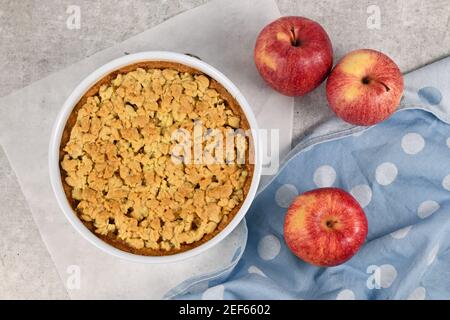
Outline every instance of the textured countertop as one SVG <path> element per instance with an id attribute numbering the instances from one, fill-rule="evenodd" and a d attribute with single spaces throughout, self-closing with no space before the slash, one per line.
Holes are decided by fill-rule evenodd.
<path id="1" fill-rule="evenodd" d="M 96 1 L 82 0 L 46 1 L 45 5 L 36 0 L 2 0 L 0 4 L 0 96 L 4 96 L 69 65 L 145 30 L 177 14 L 207 2 L 203 0 L 122 0 Z M 450 2 L 446 0 L 373 0 L 369 1 L 337 0 L 276 0 L 282 15 L 301 15 L 314 19 L 323 25 L 332 40 L 336 59 L 354 49 L 366 47 L 381 50 L 393 58 L 405 73 L 450 54 Z M 0 148 L 0 249 L 0 298 L 14 299 L 47 298 L 66 299 L 68 295 L 64 284 L 59 277 L 37 229 L 14 174 L 2 149 Z M 319 89 L 307 96 L 296 100 L 294 123 L 294 144 L 319 122 L 332 116 Z M 67 28 L 67 20 L 73 12 L 73 6 L 77 6 L 81 13 L 80 28 Z"/>

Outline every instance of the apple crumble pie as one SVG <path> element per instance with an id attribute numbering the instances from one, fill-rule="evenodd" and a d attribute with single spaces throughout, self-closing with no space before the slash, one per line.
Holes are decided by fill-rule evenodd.
<path id="1" fill-rule="evenodd" d="M 73 209 L 84 224 L 101 239 L 122 250 L 142 255 L 167 255 L 190 249 L 212 238 L 230 222 L 244 201 L 252 180 L 253 166 L 248 159 L 251 155 L 251 136 L 238 133 L 249 129 L 248 122 L 236 100 L 217 81 L 194 69 L 180 64 L 168 62 L 141 62 L 120 69 L 103 78 L 86 93 L 74 108 L 66 124 L 61 142 L 60 155 L 61 176 L 66 195 Z M 175 155 L 174 150 L 181 145 L 179 139 L 174 139 L 174 133 L 181 130 L 194 140 Z M 227 137 L 236 137 L 230 151 L 220 139 L 214 140 L 211 131 Z M 200 157 L 195 151 L 196 145 L 201 147 Z M 188 157 L 191 150 L 195 156 Z"/>

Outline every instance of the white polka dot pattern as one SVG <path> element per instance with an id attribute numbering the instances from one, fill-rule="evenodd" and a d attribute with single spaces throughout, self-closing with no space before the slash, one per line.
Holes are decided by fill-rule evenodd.
<path id="1" fill-rule="evenodd" d="M 381 185 L 386 186 L 391 184 L 396 179 L 398 172 L 398 170 L 395 164 L 389 162 L 385 162 L 377 167 L 376 172 L 376 181 Z"/>
<path id="2" fill-rule="evenodd" d="M 416 133 L 407 133 L 402 139 L 401 144 L 403 151 L 407 154 L 413 155 L 419 153 L 423 149 L 425 145 L 425 141 L 421 135 Z"/>
<path id="3" fill-rule="evenodd" d="M 204 300 L 223 300 L 224 298 L 224 286 L 222 285 L 219 285 L 209 288 L 203 293 L 202 298 Z"/>
<path id="4" fill-rule="evenodd" d="M 367 185 L 358 185 L 353 188 L 352 188 L 350 192 L 352 196 L 356 199 L 361 206 L 363 208 L 364 208 L 371 202 L 372 196 L 372 192 L 371 188 Z"/>
<path id="5" fill-rule="evenodd" d="M 329 187 L 331 187 L 334 183 L 336 179 L 336 172 L 334 168 L 328 165 L 323 165 L 325 166 L 321 166 L 315 170 L 313 178 L 315 185 L 320 188 Z"/>
<path id="6" fill-rule="evenodd" d="M 271 260 L 275 258 L 279 253 L 281 248 L 281 245 L 279 240 L 276 236 L 272 235 L 266 235 L 259 241 L 257 249 L 259 257 L 264 260 Z"/>
<path id="7" fill-rule="evenodd" d="M 298 192 L 295 186 L 291 184 L 284 184 L 277 190 L 275 196 L 275 200 L 278 206 L 282 208 L 288 208 L 292 202 L 298 194 Z"/>

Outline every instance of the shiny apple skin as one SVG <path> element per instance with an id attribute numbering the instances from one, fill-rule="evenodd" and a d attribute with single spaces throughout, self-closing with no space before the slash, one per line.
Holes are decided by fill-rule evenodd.
<path id="1" fill-rule="evenodd" d="M 258 70 L 261 75 L 272 88 L 285 95 L 290 96 L 303 96 L 317 87 L 325 80 L 331 69 L 333 64 L 333 54 L 332 45 L 329 37 L 321 25 L 314 21 L 307 18 L 295 16 L 286 16 L 278 19 L 269 24 L 261 31 L 257 39 L 254 51 L 254 60 Z"/>
<path id="2" fill-rule="evenodd" d="M 326 86 L 327 97 L 329 104 L 338 117 L 349 123 L 357 125 L 366 126 L 373 125 L 386 119 L 393 114 L 400 102 L 404 88 L 403 77 L 398 67 L 393 60 L 386 55 L 378 51 L 369 49 L 360 49 L 349 53 L 341 59 L 332 71 L 328 78 Z"/>
<path id="3" fill-rule="evenodd" d="M 287 245 L 294 254 L 304 261 L 316 266 L 327 267 L 339 265 L 353 257 L 365 241 L 368 231 L 368 225 L 366 215 L 357 201 L 347 192 L 338 188 L 321 188 L 303 193 L 294 199 L 286 214 L 284 228 L 284 237 Z"/>

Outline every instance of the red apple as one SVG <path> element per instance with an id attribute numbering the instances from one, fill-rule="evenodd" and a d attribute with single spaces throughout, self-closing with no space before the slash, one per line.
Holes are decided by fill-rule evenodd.
<path id="1" fill-rule="evenodd" d="M 284 228 L 284 237 L 287 245 L 294 254 L 306 262 L 318 266 L 335 266 L 348 260 L 356 253 L 365 241 L 368 230 L 367 220 L 364 212 L 356 200 L 347 192 L 338 188 L 322 188 L 307 192 L 294 199 L 286 214 Z"/>
<path id="2" fill-rule="evenodd" d="M 321 84 L 330 72 L 333 64 L 333 59 L 332 44 L 325 30 L 318 23 L 303 17 L 290 16 L 277 19 L 265 27 L 260 33 L 257 39 L 254 51 L 254 61 L 259 72 L 269 85 L 284 95 L 293 96 L 302 96 L 311 91 Z"/>
<path id="3" fill-rule="evenodd" d="M 369 49 L 362 49 L 351 52 L 343 57 L 335 67 L 328 78 L 326 86 L 327 99 L 333 111 L 341 118 L 345 121 L 357 125 L 372 125 L 387 119 L 396 109 L 399 103 L 403 93 L 403 78 L 401 73 L 395 62 L 383 53 Z"/>

